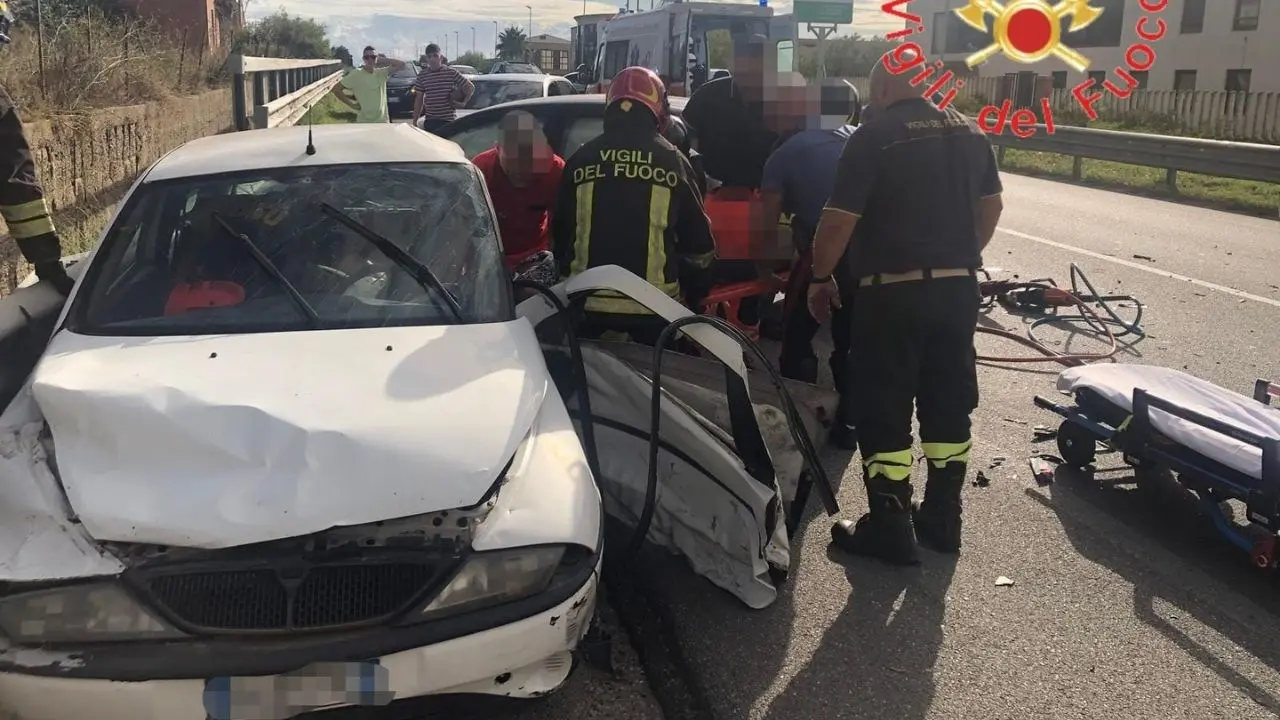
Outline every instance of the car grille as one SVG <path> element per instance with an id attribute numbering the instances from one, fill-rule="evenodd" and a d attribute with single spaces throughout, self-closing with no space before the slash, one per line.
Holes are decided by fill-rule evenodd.
<path id="1" fill-rule="evenodd" d="M 283 572 L 273 568 L 212 570 L 193 572 L 168 572 L 147 578 L 143 582 L 156 602 L 176 618 L 198 630 L 210 632 L 263 631 L 291 631 L 331 629 L 381 620 L 406 609 L 439 575 L 439 567 L 430 563 L 408 562 L 388 562 L 313 566 L 297 572 Z"/>

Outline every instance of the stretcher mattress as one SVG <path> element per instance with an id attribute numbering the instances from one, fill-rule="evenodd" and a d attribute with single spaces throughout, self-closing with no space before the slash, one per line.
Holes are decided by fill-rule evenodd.
<path id="1" fill-rule="evenodd" d="M 1246 396 L 1220 387 L 1182 372 L 1161 367 L 1128 364 L 1079 366 L 1060 373 L 1057 383 L 1058 390 L 1072 393 L 1081 388 L 1090 389 L 1109 402 L 1131 413 L 1133 392 L 1137 387 L 1175 405 L 1268 438 L 1280 438 L 1280 408 L 1269 407 Z M 1183 447 L 1257 479 L 1262 479 L 1262 454 L 1258 448 L 1153 408 L 1151 412 L 1152 425 L 1157 431 Z"/>

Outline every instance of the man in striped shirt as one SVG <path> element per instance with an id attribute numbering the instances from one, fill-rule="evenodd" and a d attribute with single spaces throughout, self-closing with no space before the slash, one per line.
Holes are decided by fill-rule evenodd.
<path id="1" fill-rule="evenodd" d="M 475 90 L 473 83 L 453 68 L 445 64 L 438 45 L 433 43 L 427 46 L 425 55 L 427 63 L 414 82 L 415 99 L 414 124 L 418 124 L 419 117 L 423 119 L 421 127 L 428 132 L 433 132 L 456 117 L 456 109 L 464 107 Z"/>

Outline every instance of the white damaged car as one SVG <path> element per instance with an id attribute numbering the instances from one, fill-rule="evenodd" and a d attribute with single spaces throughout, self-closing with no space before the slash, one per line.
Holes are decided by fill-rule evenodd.
<path id="1" fill-rule="evenodd" d="M 533 698 L 558 689 L 571 670 L 571 653 L 591 623 L 601 557 L 602 501 L 530 323 L 517 318 L 483 181 L 454 144 L 406 127 L 356 126 L 317 127 L 311 156 L 306 129 L 241 133 L 198 140 L 163 158 L 135 184 L 91 259 L 72 267 L 80 280 L 38 365 L 0 414 L 0 717 L 21 719 L 188 720 L 288 717 L 317 705 L 366 704 L 433 693 L 476 693 Z M 39 286 L 24 291 L 28 306 L 41 302 Z"/>
<path id="2" fill-rule="evenodd" d="M 790 567 L 789 535 L 810 487 L 819 488 L 829 513 L 835 504 L 805 430 L 834 409 L 834 394 L 791 384 L 813 415 L 801 417 L 786 391 L 773 396 L 749 377 L 741 345 L 712 327 L 685 325 L 705 356 L 669 355 L 658 370 L 652 349 L 623 343 L 574 343 L 557 316 L 585 293 L 605 291 L 632 297 L 672 321 L 691 314 L 635 275 L 614 267 L 594 268 L 516 306 L 483 180 L 456 145 L 406 125 L 336 125 L 246 132 L 197 140 L 164 157 L 138 179 L 92 254 L 69 268 L 77 284 L 66 304 L 41 283 L 0 299 L 0 717 L 4 720 L 280 720 L 314 709 L 451 693 L 540 698 L 562 686 L 593 618 L 608 517 L 632 535 L 616 552 L 622 564 L 641 538 L 685 557 L 694 570 L 753 609 L 771 605 Z M 805 481 L 804 466 L 825 482 Z"/>

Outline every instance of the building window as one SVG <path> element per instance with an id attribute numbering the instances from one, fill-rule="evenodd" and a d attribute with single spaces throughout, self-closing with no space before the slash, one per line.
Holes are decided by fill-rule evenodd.
<path id="1" fill-rule="evenodd" d="M 1183 34 L 1197 34 L 1203 32 L 1204 21 L 1206 6 L 1206 0 L 1185 0 L 1181 20 L 1181 25 L 1180 32 Z"/>
<path id="2" fill-rule="evenodd" d="M 1196 90 L 1197 70 L 1176 70 L 1174 77 L 1174 91 L 1192 91 Z"/>
<path id="3" fill-rule="evenodd" d="M 1233 70 L 1228 70 L 1226 74 L 1225 90 L 1229 92 L 1249 92 L 1251 81 L 1251 69 L 1235 69 Z"/>
<path id="4" fill-rule="evenodd" d="M 1135 89 L 1139 90 L 1143 90 L 1147 89 L 1149 72 L 1147 71 L 1131 71 L 1130 73 L 1136 82 L 1137 84 Z"/>
<path id="5" fill-rule="evenodd" d="M 1105 70 L 1103 71 L 1088 71 L 1088 78 L 1092 81 L 1094 86 L 1101 85 L 1107 78 L 1107 74 Z"/>
<path id="6" fill-rule="evenodd" d="M 1093 5 L 1103 10 L 1097 20 L 1086 27 L 1074 32 L 1068 32 L 1072 19 L 1069 15 L 1060 19 L 1062 39 L 1064 43 L 1073 48 L 1121 47 L 1122 36 L 1126 27 L 1125 20 L 1126 6 L 1133 4 L 1127 0 L 1090 0 Z"/>
<path id="7" fill-rule="evenodd" d="M 1261 4 L 1261 0 L 1236 0 L 1235 12 L 1233 26 L 1233 31 L 1257 31 Z"/>
<path id="8" fill-rule="evenodd" d="M 1059 89 L 1065 89 L 1067 81 L 1067 71 L 1056 71 L 1051 74 L 1052 80 L 1052 88 L 1056 90 Z"/>
<path id="9" fill-rule="evenodd" d="M 554 70 L 555 68 L 552 58 L 552 51 L 546 49 L 538 50 L 538 58 L 537 63 L 541 69 Z"/>
<path id="10" fill-rule="evenodd" d="M 568 50 L 559 50 L 557 53 L 557 66 L 559 70 L 567 71 L 570 69 L 569 56 L 570 54 Z"/>

